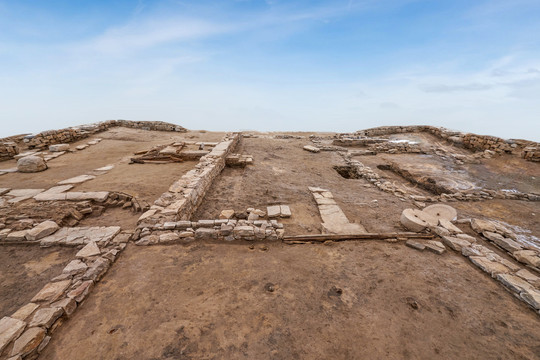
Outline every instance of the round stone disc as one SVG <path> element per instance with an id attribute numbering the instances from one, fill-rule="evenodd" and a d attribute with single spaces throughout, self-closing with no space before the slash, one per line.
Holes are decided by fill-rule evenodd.
<path id="1" fill-rule="evenodd" d="M 448 205 L 442 204 L 436 204 L 425 207 L 422 211 L 438 219 L 442 219 L 450 221 L 453 221 L 457 219 L 457 210 L 452 207 Z"/>
<path id="2" fill-rule="evenodd" d="M 417 209 L 406 209 L 402 212 L 400 220 L 403 226 L 409 230 L 416 232 L 419 232 L 430 226 L 436 226 L 438 223 L 438 218 L 433 217 L 429 214 Z"/>

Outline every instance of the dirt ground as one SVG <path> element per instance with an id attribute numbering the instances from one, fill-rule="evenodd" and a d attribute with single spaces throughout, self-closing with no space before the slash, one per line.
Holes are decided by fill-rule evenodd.
<path id="1" fill-rule="evenodd" d="M 1 245 L 0 250 L 0 318 L 4 316 L 8 316 L 30 301 L 39 290 L 55 276 L 60 275 L 65 265 L 71 261 L 78 250 L 73 248 L 55 247 L 57 248 L 41 248 L 38 246 Z"/>
<path id="2" fill-rule="evenodd" d="M 246 243 L 195 242 L 188 245 L 128 246 L 72 317 L 57 329 L 39 359 L 329 359 L 540 359 L 540 316 L 461 255 L 449 250 L 442 255 L 412 250 L 400 242 L 352 241 L 328 244 L 286 245 L 280 242 Z M 216 219 L 223 209 L 243 211 L 250 207 L 266 210 L 268 205 L 289 204 L 293 217 L 282 220 L 287 235 L 320 233 L 322 229 L 318 208 L 308 186 L 327 188 L 350 221 L 363 225 L 368 232 L 404 231 L 399 221 L 402 210 L 416 206 L 378 189 L 364 179 L 345 179 L 332 167 L 346 164 L 337 152 L 310 153 L 301 148 L 310 143 L 307 133 L 296 133 L 304 139 L 243 138 L 234 152 L 253 156 L 255 163 L 244 168 L 226 168 L 215 180 L 191 220 Z M 188 140 L 218 142 L 225 133 L 192 131 L 182 134 L 115 128 L 95 136 L 103 139 L 98 145 L 49 161 L 50 169 L 38 174 L 8 174 L 0 177 L 0 187 L 25 188 L 47 188 L 67 178 L 87 173 L 96 168 L 113 164 L 114 170 L 75 187 L 75 191 L 121 191 L 153 203 L 171 184 L 196 165 L 196 161 L 173 164 L 127 164 L 134 152 L 177 141 Z M 540 176 L 538 165 L 510 155 L 481 160 L 481 164 L 469 164 L 449 170 L 449 160 L 437 155 L 381 155 L 356 157 L 382 176 L 420 195 L 433 195 L 394 172 L 376 167 L 402 158 L 414 165 L 431 164 L 456 178 L 474 182 L 493 189 L 504 188 L 540 193 Z M 8 315 L 30 300 L 73 256 L 78 249 L 0 246 L 0 316 Z M 479 217 L 499 220 L 518 228 L 540 246 L 540 201 L 489 200 L 476 202 L 452 202 L 460 218 Z M 77 226 L 121 226 L 123 230 L 135 230 L 140 214 L 119 208 L 108 208 L 99 216 L 86 216 Z M 398 134 L 390 138 L 419 141 L 426 150 L 435 146 L 468 156 L 471 152 L 440 141 L 430 134 Z M 55 206 L 38 206 L 35 213 L 54 218 Z M 36 202 L 29 200 L 14 207 L 14 211 L 29 212 Z M 509 255 L 480 238 L 479 242 L 510 261 Z M 474 234 L 468 224 L 457 224 L 465 233 Z M 12 167 L 15 162 L 4 162 L 0 168 Z M 87 143 L 92 137 L 70 146 Z"/>
<path id="3" fill-rule="evenodd" d="M 244 168 L 226 168 L 213 183 L 202 204 L 194 215 L 193 219 L 216 219 L 223 209 L 233 209 L 241 212 L 251 207 L 266 210 L 267 205 L 280 204 L 290 205 L 293 216 L 289 219 L 283 219 L 287 234 L 321 233 L 321 222 L 317 206 L 308 188 L 312 186 L 326 188 L 332 192 L 337 202 L 351 222 L 355 222 L 364 226 L 368 232 L 380 232 L 400 230 L 399 222 L 395 221 L 404 209 L 413 205 L 410 201 L 402 202 L 394 196 L 380 191 L 363 179 L 345 179 L 333 169 L 334 165 L 344 164 L 343 159 L 334 152 L 323 152 L 314 154 L 301 149 L 310 141 L 305 139 L 285 140 L 249 138 L 241 140 L 236 152 L 254 156 L 254 164 Z"/>
<path id="4" fill-rule="evenodd" d="M 42 355 L 41 359 L 325 359 L 533 359 L 540 357 L 540 337 L 538 316 L 458 254 L 447 253 L 442 256 L 418 252 L 402 245 L 379 242 L 347 242 L 331 246 L 270 244 L 265 252 L 260 245 L 250 250 L 247 245 L 205 244 L 141 248 L 130 246 L 72 319 L 59 329 Z"/>

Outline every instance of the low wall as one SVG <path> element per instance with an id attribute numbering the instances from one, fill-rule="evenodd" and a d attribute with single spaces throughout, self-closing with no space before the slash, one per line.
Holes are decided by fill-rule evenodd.
<path id="1" fill-rule="evenodd" d="M 92 135 L 106 130 L 113 127 L 120 127 L 135 128 L 144 130 L 161 131 L 187 132 L 187 130 L 181 126 L 159 121 L 141 121 L 119 120 L 110 120 L 101 122 L 62 129 L 45 131 L 34 135 L 28 135 L 23 138 L 19 139 L 28 149 L 42 149 L 46 148 L 50 145 L 64 143 L 71 143 L 88 137 Z M 0 139 L 0 160 L 8 160 L 18 153 L 18 148 L 16 144 L 17 152 L 13 153 L 13 149 L 3 146 L 7 143 L 15 143 L 10 141 L 13 137 Z"/>
<path id="2" fill-rule="evenodd" d="M 16 143 L 12 142 L 0 142 L 0 161 L 8 160 L 13 158 L 13 157 L 19 153 L 19 149 Z"/>
<path id="3" fill-rule="evenodd" d="M 385 126 L 357 131 L 356 135 L 373 137 L 374 136 L 388 135 L 401 133 L 422 132 L 430 133 L 438 137 L 463 146 L 474 151 L 480 151 L 489 150 L 499 152 L 506 152 L 510 153 L 521 148 L 524 144 L 531 145 L 540 145 L 537 143 L 521 140 L 506 140 L 498 137 L 453 131 L 442 127 L 427 126 L 421 125 L 415 125 L 411 126 Z"/>
<path id="4" fill-rule="evenodd" d="M 540 146 L 536 147 L 532 146 L 530 147 L 526 147 L 521 154 L 523 158 L 527 160 L 536 162 L 540 162 Z"/>
<path id="5" fill-rule="evenodd" d="M 151 208 L 140 217 L 139 222 L 139 228 L 149 227 L 153 227 L 157 224 L 162 224 L 179 220 L 189 220 L 192 215 L 197 209 L 202 202 L 207 191 L 213 181 L 221 172 L 225 166 L 225 159 L 234 149 L 238 143 L 241 136 L 238 134 L 228 134 L 214 147 L 210 153 L 202 157 L 197 165 L 191 170 L 185 174 L 177 181 L 171 185 L 168 191 L 164 193 L 156 200 Z"/>

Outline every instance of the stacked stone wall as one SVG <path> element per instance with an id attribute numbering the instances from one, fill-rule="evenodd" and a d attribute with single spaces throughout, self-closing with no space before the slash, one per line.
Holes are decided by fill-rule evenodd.
<path id="1" fill-rule="evenodd" d="M 88 137 L 94 134 L 108 130 L 110 128 L 120 126 L 120 127 L 135 128 L 144 130 L 184 132 L 188 130 L 178 125 L 157 121 L 141 121 L 119 120 L 110 120 L 101 122 L 62 129 L 45 131 L 35 135 L 30 135 L 24 136 L 20 145 L 24 145 L 30 149 L 41 149 L 46 148 L 50 145 L 65 143 L 71 143 Z M 5 146 L 6 142 L 8 144 L 15 143 L 11 138 L 0 139 L 0 160 L 7 160 L 13 158 L 14 155 L 18 154 L 18 147 L 16 144 L 17 153 L 11 146 Z"/>
<path id="2" fill-rule="evenodd" d="M 540 162 L 540 144 L 537 145 L 539 146 L 531 146 L 524 148 L 524 149 L 522 153 L 522 157 L 527 160 L 536 162 Z"/>

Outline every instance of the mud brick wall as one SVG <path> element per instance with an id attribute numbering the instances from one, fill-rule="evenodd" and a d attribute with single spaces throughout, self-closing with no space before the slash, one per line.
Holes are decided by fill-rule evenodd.
<path id="1" fill-rule="evenodd" d="M 8 160 L 13 158 L 13 157 L 19 153 L 19 149 L 16 143 L 12 142 L 0 142 L 0 161 Z"/>
<path id="2" fill-rule="evenodd" d="M 44 131 L 36 135 L 28 136 L 24 140 L 29 148 L 44 148 L 54 144 L 74 142 L 88 137 L 93 134 L 98 133 L 117 126 L 147 130 L 160 131 L 167 131 L 184 132 L 188 130 L 178 125 L 157 121 L 140 121 L 118 120 L 110 120 L 102 122 L 57 130 Z"/>

